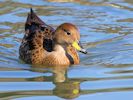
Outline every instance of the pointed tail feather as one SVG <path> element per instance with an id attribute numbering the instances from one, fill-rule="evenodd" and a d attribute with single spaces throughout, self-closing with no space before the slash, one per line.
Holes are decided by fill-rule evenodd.
<path id="1" fill-rule="evenodd" d="M 31 25 L 33 23 L 40 25 L 46 24 L 34 13 L 34 12 L 32 8 L 31 7 L 30 12 L 28 15 L 27 20 L 25 24 Z"/>

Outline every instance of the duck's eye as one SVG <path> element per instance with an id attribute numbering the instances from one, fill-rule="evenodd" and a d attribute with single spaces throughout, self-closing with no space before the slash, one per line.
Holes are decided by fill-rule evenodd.
<path id="1" fill-rule="evenodd" d="M 70 35 L 72 33 L 68 32 L 67 31 L 67 35 Z"/>
<path id="2" fill-rule="evenodd" d="M 62 30 L 68 34 L 66 35 L 70 35 L 72 34 L 68 31 L 64 29 Z"/>

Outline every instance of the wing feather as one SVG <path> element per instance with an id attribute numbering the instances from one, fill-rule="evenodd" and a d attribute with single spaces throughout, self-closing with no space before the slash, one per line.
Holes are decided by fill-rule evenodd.
<path id="1" fill-rule="evenodd" d="M 42 44 L 44 49 L 50 52 L 51 51 L 53 50 L 53 37 L 55 30 L 55 29 L 48 25 L 44 22 L 36 15 L 32 9 L 31 7 L 31 10 L 29 14 L 28 15 L 27 20 L 25 24 L 25 41 L 26 39 L 28 43 L 29 41 L 30 46 L 29 44 L 29 49 L 31 46 L 31 49 L 34 49 L 34 45 L 35 46 L 33 42 L 33 39 L 35 42 L 34 37 L 35 35 L 41 33 L 43 33 L 43 44 Z"/>

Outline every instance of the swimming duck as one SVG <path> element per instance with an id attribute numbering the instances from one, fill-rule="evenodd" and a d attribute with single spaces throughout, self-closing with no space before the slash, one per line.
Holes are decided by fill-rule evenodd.
<path id="1" fill-rule="evenodd" d="M 77 27 L 71 23 L 64 23 L 60 25 L 56 28 L 56 30 L 42 21 L 34 12 L 32 9 L 28 15 L 27 20 L 25 24 L 25 34 L 22 40 L 19 50 L 19 56 L 24 62 L 32 64 L 41 64 L 53 66 L 58 65 L 65 65 L 63 66 L 74 64 L 79 64 L 80 60 L 78 55 L 77 50 L 81 52 L 86 54 L 87 53 L 86 50 L 81 47 L 80 44 L 79 39 L 80 41 L 80 34 Z"/>

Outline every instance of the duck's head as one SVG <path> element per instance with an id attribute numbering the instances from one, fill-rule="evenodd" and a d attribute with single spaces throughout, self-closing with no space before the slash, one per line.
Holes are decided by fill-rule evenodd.
<path id="1" fill-rule="evenodd" d="M 76 49 L 81 52 L 86 54 L 88 52 L 86 50 L 81 47 L 83 46 L 81 46 L 79 41 L 80 39 L 80 34 L 77 27 L 74 25 L 70 23 L 64 23 L 59 26 L 57 28 L 55 32 L 55 34 L 54 38 L 57 43 L 64 46 L 71 45 Z"/>

